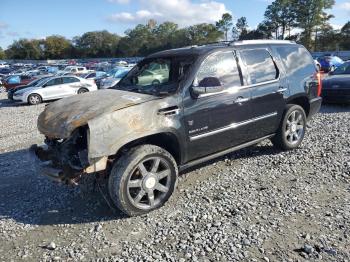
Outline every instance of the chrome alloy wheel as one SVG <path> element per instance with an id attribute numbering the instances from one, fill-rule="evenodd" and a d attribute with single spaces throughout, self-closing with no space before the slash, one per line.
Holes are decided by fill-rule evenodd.
<path id="1" fill-rule="evenodd" d="M 127 185 L 128 198 L 135 207 L 145 210 L 151 209 L 160 204 L 162 204 L 167 195 L 167 193 L 170 189 L 171 185 L 171 170 L 167 162 L 163 159 L 159 157 L 152 157 L 141 161 L 132 172 Z"/>
<path id="2" fill-rule="evenodd" d="M 297 110 L 293 110 L 289 115 L 287 119 L 285 130 L 285 136 L 287 141 L 291 144 L 296 144 L 300 142 L 300 141 L 303 137 L 305 130 L 305 124 L 302 113 Z"/>

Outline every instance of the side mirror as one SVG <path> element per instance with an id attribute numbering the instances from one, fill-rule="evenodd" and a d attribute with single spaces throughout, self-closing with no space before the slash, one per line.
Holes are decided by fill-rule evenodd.
<path id="1" fill-rule="evenodd" d="M 220 92 L 224 90 L 224 88 L 221 84 L 220 80 L 218 78 L 214 77 L 206 77 L 199 82 L 197 81 L 199 80 L 195 79 L 193 84 L 191 88 L 194 95 L 199 96 L 205 94 L 216 93 Z"/>

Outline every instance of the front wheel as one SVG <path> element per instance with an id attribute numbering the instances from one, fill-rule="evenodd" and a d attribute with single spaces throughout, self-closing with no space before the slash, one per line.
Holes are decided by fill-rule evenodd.
<path id="1" fill-rule="evenodd" d="M 275 146 L 283 150 L 291 150 L 299 147 L 304 137 L 306 128 L 306 115 L 304 110 L 301 106 L 297 105 L 288 105 L 285 111 L 284 116 L 278 131 L 274 138 L 273 137 L 272 141 Z"/>
<path id="2" fill-rule="evenodd" d="M 144 214 L 163 206 L 165 202 L 169 199 L 175 189 L 178 171 L 176 162 L 170 153 L 160 147 L 152 145 L 141 145 L 130 150 L 117 160 L 112 169 L 109 178 L 109 193 L 114 203 L 121 211 L 130 216 L 135 216 Z"/>
<path id="3" fill-rule="evenodd" d="M 29 94 L 28 100 L 28 104 L 32 105 L 36 105 L 41 103 L 42 101 L 42 99 L 40 95 L 36 94 L 31 94 L 30 96 Z"/>

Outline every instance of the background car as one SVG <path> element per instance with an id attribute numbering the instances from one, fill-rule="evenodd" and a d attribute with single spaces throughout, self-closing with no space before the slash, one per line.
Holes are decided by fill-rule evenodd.
<path id="1" fill-rule="evenodd" d="M 329 55 L 325 55 L 327 56 L 320 57 L 316 60 L 320 63 L 321 67 L 321 70 L 325 72 L 329 72 L 334 70 L 339 66 L 345 62 L 340 58 L 336 56 Z"/>
<path id="2" fill-rule="evenodd" d="M 21 74 L 19 75 L 11 75 L 4 79 L 3 84 L 7 91 L 10 89 L 15 88 L 18 86 L 27 84 L 34 80 L 35 80 L 35 78 L 29 75 Z"/>
<path id="3" fill-rule="evenodd" d="M 156 72 L 149 70 L 144 70 L 137 78 L 137 85 L 144 86 L 151 85 L 155 85 L 160 84 L 167 81 L 168 79 L 168 77 L 161 72 Z"/>
<path id="4" fill-rule="evenodd" d="M 84 74 L 79 77 L 81 77 L 87 79 L 93 79 L 96 84 L 98 88 L 100 88 L 101 82 L 104 79 L 108 77 L 107 73 L 102 71 L 95 71 L 93 72 Z"/>
<path id="5" fill-rule="evenodd" d="M 42 101 L 59 99 L 61 98 L 83 93 L 97 90 L 96 84 L 89 80 L 84 79 L 76 76 L 57 76 L 55 77 L 51 77 L 38 82 L 35 86 L 25 88 L 21 90 L 17 91 L 13 94 L 13 100 L 27 103 L 33 105 L 41 103 Z"/>
<path id="6" fill-rule="evenodd" d="M 322 83 L 322 97 L 325 102 L 336 103 L 350 103 L 350 62 L 346 62 L 338 67 L 333 71 L 329 73 L 329 76 L 324 79 Z"/>
<path id="7" fill-rule="evenodd" d="M 99 88 L 101 89 L 105 89 L 110 88 L 116 85 L 131 69 L 131 68 L 124 67 L 120 67 L 113 75 L 106 78 L 102 80 Z"/>
<path id="8" fill-rule="evenodd" d="M 8 99 L 13 100 L 13 94 L 18 91 L 21 90 L 22 90 L 28 87 L 34 86 L 44 79 L 47 79 L 53 76 L 51 75 L 41 75 L 40 77 L 32 81 L 26 85 L 18 86 L 15 88 L 9 89 L 7 93 L 8 97 Z"/>

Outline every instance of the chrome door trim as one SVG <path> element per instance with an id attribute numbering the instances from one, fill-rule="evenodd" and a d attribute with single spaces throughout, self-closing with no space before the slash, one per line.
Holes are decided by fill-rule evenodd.
<path id="1" fill-rule="evenodd" d="M 220 133 L 243 126 L 249 124 L 268 118 L 272 117 L 277 115 L 277 112 L 273 112 L 271 113 L 254 118 L 244 121 L 236 123 L 233 123 L 227 126 L 214 130 L 210 132 L 205 133 L 194 136 L 190 136 L 190 141 L 194 141 L 203 138 Z"/>

